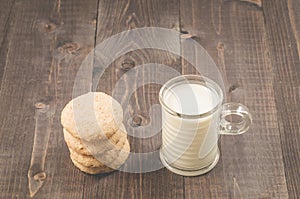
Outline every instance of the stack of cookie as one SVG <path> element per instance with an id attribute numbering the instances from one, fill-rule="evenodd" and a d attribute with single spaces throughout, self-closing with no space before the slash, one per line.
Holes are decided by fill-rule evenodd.
<path id="1" fill-rule="evenodd" d="M 122 122 L 123 118 L 123 111 L 121 105 L 109 95 L 101 92 L 91 92 L 80 96 L 70 101 L 63 110 L 61 116 L 61 120 L 65 141 L 69 149 L 72 162 L 82 171 L 91 174 L 96 174 L 110 172 L 118 168 L 127 160 L 130 150 L 130 146 L 127 137 L 127 133 Z"/>

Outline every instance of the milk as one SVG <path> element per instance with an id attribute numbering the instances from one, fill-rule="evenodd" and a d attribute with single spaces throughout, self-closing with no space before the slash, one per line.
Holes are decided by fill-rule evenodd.
<path id="1" fill-rule="evenodd" d="M 207 166 L 213 162 L 218 154 L 217 139 L 218 141 L 218 126 L 217 126 L 219 118 L 219 111 L 215 111 L 214 113 L 204 117 L 192 118 L 188 117 L 186 118 L 171 114 L 165 109 L 162 110 L 162 120 L 163 124 L 162 131 L 162 143 L 161 154 L 163 157 L 165 162 L 175 168 L 185 170 L 198 170 Z M 177 113 L 186 115 L 193 116 L 209 112 L 218 106 L 220 99 L 215 91 L 201 84 L 184 83 L 182 84 L 176 85 L 169 89 L 164 95 L 163 100 L 168 108 L 169 108 Z"/>

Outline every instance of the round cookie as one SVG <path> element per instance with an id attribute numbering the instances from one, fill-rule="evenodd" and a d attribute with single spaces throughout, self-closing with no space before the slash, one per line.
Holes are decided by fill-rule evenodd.
<path id="1" fill-rule="evenodd" d="M 130 147 L 126 136 L 122 136 L 115 145 L 113 144 L 108 140 L 107 140 L 101 142 L 106 142 L 110 144 L 109 148 L 107 147 L 105 148 L 109 149 L 103 152 L 104 153 L 96 154 L 95 157 L 92 155 L 85 155 L 78 153 L 75 151 L 70 147 L 69 148 L 71 159 L 76 160 L 76 161 L 84 166 L 89 167 L 93 167 L 110 166 L 111 162 L 116 162 L 118 159 L 117 164 L 115 163 L 111 165 L 116 165 L 118 166 L 113 166 L 113 168 L 118 168 L 127 159 L 130 149 Z M 127 154 L 126 158 L 125 154 Z"/>
<path id="2" fill-rule="evenodd" d="M 120 152 L 118 157 L 113 161 L 106 166 L 109 166 L 111 168 L 116 169 L 118 168 L 125 163 L 130 153 L 130 145 L 127 139 L 126 138 L 125 143 L 121 151 Z"/>
<path id="3" fill-rule="evenodd" d="M 114 170 L 110 168 L 105 166 L 103 167 L 86 167 L 82 165 L 75 160 L 72 159 L 73 164 L 79 169 L 84 172 L 90 174 L 99 174 L 106 173 L 114 171 Z"/>
<path id="4" fill-rule="evenodd" d="M 127 133 L 124 126 L 122 124 L 121 128 L 110 137 L 105 139 L 104 138 L 102 139 L 98 142 L 92 142 L 82 141 L 81 139 L 74 137 L 64 128 L 63 130 L 65 142 L 67 143 L 67 146 L 77 153 L 84 155 L 92 155 L 91 151 L 96 154 L 102 153 L 110 149 L 113 149 L 116 144 L 118 143 L 119 139 L 123 137 L 127 137 Z"/>
<path id="5" fill-rule="evenodd" d="M 69 149 L 70 151 L 70 156 L 72 160 L 76 160 L 77 162 L 86 167 L 101 167 L 106 166 L 100 162 L 92 156 L 90 155 L 83 155 L 79 154 L 71 149 Z"/>
<path id="6" fill-rule="evenodd" d="M 113 149 L 105 152 L 101 154 L 95 156 L 96 159 L 104 164 L 109 167 L 115 169 L 119 168 L 127 159 L 130 152 L 130 146 L 128 141 L 126 137 L 125 137 L 121 139 L 120 140 L 117 144 L 116 148 Z"/>
<path id="7" fill-rule="evenodd" d="M 110 163 L 106 164 L 104 164 L 99 161 L 92 156 L 88 156 L 79 154 L 75 152 L 70 149 L 70 156 L 75 166 L 76 166 L 81 170 L 87 173 L 93 174 L 106 172 L 114 170 L 120 167 L 125 162 L 128 157 L 130 151 L 130 147 L 129 143 L 127 139 L 125 139 L 124 142 L 122 149 L 114 150 L 116 153 L 115 152 L 116 158 L 111 160 L 112 156 L 113 155 L 106 156 L 109 158 L 105 161 L 111 161 Z"/>
<path id="8" fill-rule="evenodd" d="M 63 130 L 65 142 L 67 143 L 67 146 L 77 153 L 84 155 L 92 155 L 91 151 L 96 154 L 102 153 L 110 149 L 113 149 L 121 137 L 126 137 L 127 135 L 124 131 L 120 129 L 116 132 L 109 138 L 103 139 L 97 142 L 92 142 L 82 141 L 78 138 L 73 137 L 65 128 Z"/>
<path id="9" fill-rule="evenodd" d="M 65 107 L 62 112 L 61 117 L 61 121 L 62 125 L 72 136 L 90 141 L 96 138 L 100 139 L 104 136 L 109 137 L 113 135 L 118 129 L 123 119 L 123 111 L 121 105 L 114 99 L 110 96 L 104 93 L 100 92 L 90 92 L 80 96 L 70 101 Z"/>
<path id="10" fill-rule="evenodd" d="M 85 145 L 86 145 L 89 152 L 93 155 L 101 155 L 106 152 L 115 149 L 120 149 L 122 146 L 122 141 L 120 144 L 120 139 L 126 139 L 127 137 L 127 133 L 123 125 L 124 124 L 122 124 L 120 129 L 114 134 L 110 137 L 108 138 L 104 138 L 99 141 L 98 139 L 94 139 L 93 141 L 83 141 Z M 117 156 L 113 156 L 114 159 Z"/>
<path id="11" fill-rule="evenodd" d="M 110 142 L 116 145 L 122 137 L 126 137 L 127 139 L 127 132 L 123 123 L 122 125 L 121 123 L 120 127 L 116 133 L 109 137 L 107 138 L 111 141 Z"/>
<path id="12" fill-rule="evenodd" d="M 127 159 L 130 152 L 130 147 L 129 143 L 127 139 L 123 139 L 117 144 L 123 143 L 123 145 L 122 149 L 118 149 L 119 153 L 115 159 L 113 159 L 112 162 L 107 164 L 107 165 L 103 164 L 92 156 L 85 156 L 78 154 L 70 149 L 70 156 L 72 161 L 74 165 L 80 169 L 82 171 L 89 174 L 97 174 L 110 172 L 120 167 L 126 160 Z M 112 157 L 111 154 L 107 157 Z M 110 158 L 110 160 L 106 160 L 108 161 L 112 160 Z"/>
<path id="13" fill-rule="evenodd" d="M 64 139 L 68 147 L 69 148 L 75 151 L 80 154 L 85 155 L 91 155 L 89 151 L 87 150 L 85 145 L 83 144 L 79 138 L 76 138 L 71 135 L 64 127 L 63 129 Z"/>

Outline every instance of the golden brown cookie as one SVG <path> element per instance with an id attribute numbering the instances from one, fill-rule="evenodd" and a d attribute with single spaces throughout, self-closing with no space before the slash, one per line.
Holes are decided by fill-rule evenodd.
<path id="1" fill-rule="evenodd" d="M 114 146 L 118 143 L 121 138 L 126 137 L 127 137 L 127 133 L 123 125 L 122 124 L 121 128 L 110 137 L 105 139 L 104 138 L 98 141 L 94 140 L 92 142 L 84 141 L 78 138 L 74 137 L 64 128 L 63 130 L 65 142 L 67 143 L 67 146 L 77 153 L 84 155 L 89 155 L 102 153 L 105 151 L 115 148 Z"/>
<path id="2" fill-rule="evenodd" d="M 101 167 L 106 166 L 100 162 L 91 155 L 85 155 L 79 154 L 71 149 L 69 149 L 70 153 L 70 156 L 72 160 L 75 160 L 82 165 L 86 167 Z"/>
<path id="3" fill-rule="evenodd" d="M 74 145 L 70 145 L 69 149 L 71 158 L 76 160 L 78 162 L 84 166 L 89 167 L 99 167 L 105 165 L 109 166 L 109 164 L 117 159 L 118 159 L 117 164 L 118 165 L 113 168 L 118 168 L 124 161 L 122 160 L 125 159 L 126 161 L 130 149 L 126 134 L 123 133 L 123 131 L 119 130 L 121 133 L 118 137 L 117 143 L 112 143 L 109 139 L 105 140 L 101 140 L 98 145 L 106 146 L 102 148 L 103 152 L 99 153 L 87 154 L 78 153 L 78 151 L 82 151 L 83 150 L 78 150 Z M 72 137 L 71 139 L 74 139 L 79 144 L 76 146 L 81 146 L 80 149 L 84 148 L 84 146 L 80 141 L 79 139 Z M 65 135 L 69 135 L 67 131 L 65 131 Z M 124 158 L 124 154 L 127 154 L 127 156 Z M 90 152 L 89 151 L 85 149 L 86 152 Z M 114 134 L 118 135 L 118 132 Z M 95 155 L 95 159 L 93 155 Z M 75 148 L 76 150 L 72 149 Z"/>
<path id="4" fill-rule="evenodd" d="M 101 162 L 106 165 L 108 164 L 118 157 L 119 154 L 121 149 L 123 148 L 124 144 L 124 139 L 126 139 L 126 137 L 122 137 L 118 142 L 117 144 L 111 144 L 111 142 L 109 141 L 105 143 L 103 143 L 107 145 L 103 148 L 107 149 L 105 150 L 101 153 L 93 153 L 94 156 Z"/>
<path id="5" fill-rule="evenodd" d="M 119 141 L 121 138 L 126 137 L 127 139 L 127 132 L 124 125 L 122 124 L 120 124 L 120 128 L 111 136 L 107 138 L 111 141 L 110 142 L 116 145 Z"/>
<path id="6" fill-rule="evenodd" d="M 130 150 L 130 146 L 128 141 L 126 137 L 124 137 L 120 139 L 115 148 L 104 152 L 105 153 L 95 155 L 95 158 L 99 161 L 108 166 L 114 169 L 116 169 L 120 167 L 126 160 L 128 157 Z"/>
<path id="7" fill-rule="evenodd" d="M 64 135 L 64 139 L 68 147 L 69 148 L 75 151 L 80 154 L 85 155 L 91 155 L 82 141 L 78 138 L 73 137 L 64 127 L 63 131 Z"/>
<path id="8" fill-rule="evenodd" d="M 119 128 L 122 123 L 123 117 L 123 111 L 121 105 L 114 99 L 110 96 L 104 93 L 100 92 L 90 92 L 80 96 L 70 101 L 65 107 L 62 112 L 61 117 L 61 122 L 63 126 L 72 136 L 83 139 L 89 141 L 97 138 L 101 139 L 104 137 L 109 137 L 113 135 Z"/>
<path id="9" fill-rule="evenodd" d="M 73 164 L 79 169 L 84 172 L 90 174 L 99 174 L 106 173 L 114 171 L 114 170 L 106 166 L 100 167 L 86 167 L 79 163 L 75 160 L 72 159 Z"/>
<path id="10" fill-rule="evenodd" d="M 119 154 L 117 158 L 110 163 L 106 165 L 109 166 L 111 168 L 116 169 L 123 165 L 126 161 L 130 153 L 130 145 L 127 139 L 126 139 L 122 149 L 121 149 Z"/>
<path id="11" fill-rule="evenodd" d="M 83 155 L 79 154 L 71 149 L 69 149 L 70 151 L 70 156 L 75 166 L 76 166 L 81 170 L 87 173 L 92 174 L 97 174 L 112 171 L 119 168 L 127 159 L 130 152 L 130 146 L 128 141 L 126 138 L 122 138 L 117 144 L 116 148 L 112 150 L 107 151 L 102 154 L 100 154 L 97 156 L 99 159 L 94 158 L 93 156 Z M 100 161 L 106 162 L 106 164 L 101 162 Z"/>

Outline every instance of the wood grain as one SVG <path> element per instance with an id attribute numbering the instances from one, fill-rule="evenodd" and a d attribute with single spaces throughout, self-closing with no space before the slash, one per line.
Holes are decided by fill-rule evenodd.
<path id="1" fill-rule="evenodd" d="M 298 16 L 300 5 L 298 1 L 275 1 L 271 4 L 267 0 L 263 5 L 266 21 L 266 25 L 269 38 L 270 58 L 274 73 L 274 82 L 273 87 L 276 98 L 276 106 L 278 118 L 283 157 L 285 169 L 285 174 L 290 198 L 297 198 L 300 194 L 300 187 L 299 183 L 300 179 L 300 162 L 299 157 L 300 153 L 300 141 L 299 130 L 300 126 L 299 113 L 300 107 L 299 100 L 300 86 L 299 49 L 299 30 L 300 26 Z"/>
<path id="2" fill-rule="evenodd" d="M 183 29 L 192 35 L 209 53 L 218 65 L 220 70 L 223 75 L 228 101 L 241 102 L 249 107 L 253 115 L 254 120 L 251 130 L 246 134 L 239 136 L 221 136 L 220 144 L 222 153 L 220 161 L 216 168 L 207 175 L 196 178 L 185 178 L 186 198 L 287 198 L 288 196 L 284 172 L 283 158 L 281 150 L 280 134 L 278 128 L 278 123 L 273 86 L 272 67 L 268 53 L 268 46 L 266 40 L 266 30 L 262 10 L 258 7 L 235 1 L 219 1 L 215 0 L 206 2 L 190 1 L 181 3 L 182 7 L 181 25 Z M 189 73 L 194 70 L 183 61 L 184 73 Z"/>
<path id="3" fill-rule="evenodd" d="M 0 81 L 1 81 L 3 76 L 4 70 L 6 63 L 5 63 L 7 55 L 8 55 L 8 51 L 10 43 L 8 39 L 7 38 L 9 34 L 11 25 L 14 23 L 14 15 L 11 15 L 13 9 L 14 3 L 14 1 L 3 1 L 5 2 L 1 2 L 0 11 L 1 15 L 0 13 Z M 1 85 L 0 87 L 1 89 Z"/>
<path id="4" fill-rule="evenodd" d="M 89 176 L 85 175 L 73 165 L 69 157 L 69 153 L 63 139 L 62 128 L 60 122 L 60 114 L 62 109 L 68 101 L 72 99 L 73 88 L 76 75 L 83 61 L 89 52 L 93 49 L 95 41 L 96 27 L 95 20 L 97 16 L 97 0 L 85 1 L 63 1 L 57 0 L 53 5 L 50 17 L 55 21 L 59 21 L 62 26 L 57 28 L 59 32 L 54 38 L 53 43 L 54 49 L 51 49 L 52 59 L 52 65 L 54 65 L 54 76 L 56 77 L 55 86 L 55 98 L 57 107 L 57 111 L 54 120 L 47 158 L 48 163 L 46 167 L 51 175 L 47 184 L 45 183 L 43 192 L 39 193 L 47 198 L 83 198 L 85 181 Z M 83 90 L 90 91 L 91 75 L 83 78 L 84 80 L 80 86 Z M 87 73 L 93 72 L 87 68 Z"/>
<path id="5" fill-rule="evenodd" d="M 161 142 L 160 135 L 153 130 L 156 135 L 145 139 L 135 137 L 139 135 L 146 135 L 147 131 L 141 130 L 147 125 L 151 125 L 155 119 L 149 112 L 151 106 L 158 103 L 158 92 L 161 85 L 153 84 L 148 84 L 147 80 L 152 79 L 158 71 L 151 71 L 148 73 L 144 70 L 129 73 L 139 66 L 149 63 L 155 63 L 164 64 L 180 71 L 180 59 L 172 54 L 158 50 L 144 49 L 139 49 L 119 57 L 112 63 L 102 76 L 98 73 L 101 69 L 96 63 L 94 70 L 94 79 L 101 77 L 100 81 L 93 85 L 96 90 L 105 92 L 109 94 L 113 94 L 116 99 L 120 101 L 126 114 L 125 113 L 124 123 L 131 136 L 129 138 L 132 152 L 143 152 L 144 153 L 158 150 Z M 157 0 L 149 1 L 99 1 L 97 33 L 97 45 L 113 35 L 123 31 L 146 27 L 157 27 L 179 29 L 179 2 L 175 0 L 164 2 Z M 175 175 L 165 169 L 153 172 L 137 174 L 117 172 L 102 178 L 100 183 L 99 179 L 90 178 L 86 182 L 85 198 L 183 198 L 182 177 Z M 116 84 L 121 77 L 124 81 L 123 86 L 124 91 L 128 91 L 132 86 L 136 91 L 132 93 L 125 92 L 114 92 Z M 139 162 L 130 162 L 134 165 L 139 164 L 142 168 L 152 163 L 142 161 L 141 158 Z M 130 41 L 127 47 L 139 45 L 134 41 Z M 141 38 L 147 42 L 147 35 L 141 35 Z M 142 87 L 136 88 L 138 82 L 142 83 Z M 179 53 L 179 37 L 177 41 Z M 115 48 L 123 48 L 116 45 Z"/>
<path id="6" fill-rule="evenodd" d="M 288 0 L 287 3 L 289 17 L 291 25 L 291 28 L 293 32 L 294 36 L 296 40 L 298 55 L 299 58 L 300 56 L 300 15 L 298 11 L 300 10 L 300 4 L 298 1 L 292 0 Z"/>
<path id="7" fill-rule="evenodd" d="M 216 62 L 218 55 L 217 47 L 219 42 L 219 35 L 223 29 L 221 18 L 223 21 L 223 16 L 220 9 L 220 2 L 212 1 L 203 2 L 190 0 L 188 1 L 181 1 L 181 33 L 190 34 L 194 40 L 204 47 L 209 54 L 208 56 L 212 56 Z M 184 177 L 185 189 L 185 198 L 230 198 L 229 195 L 224 172 L 224 165 L 222 160 L 220 159 L 218 164 L 212 171 L 205 175 L 191 178 L 189 177 Z M 194 48 L 192 48 L 188 45 L 182 45 L 182 55 L 192 54 L 195 60 L 196 65 L 192 65 L 184 59 L 182 61 L 182 74 L 203 74 L 203 71 L 198 71 L 198 66 L 203 65 L 203 60 L 197 58 L 201 52 L 199 52 Z M 223 149 L 222 145 L 220 149 Z"/>
<path id="8" fill-rule="evenodd" d="M 298 198 L 300 194 L 300 137 L 299 133 L 300 125 L 300 46 L 300 4 L 298 0 L 210 0 L 177 0 L 163 1 L 159 0 L 139 1 L 130 0 L 46 1 L 0 1 L 0 191 L 0 198 L 29 198 L 27 171 L 34 176 L 42 169 L 45 173 L 35 176 L 44 183 L 33 198 L 227 198 Z M 218 66 L 224 80 L 227 101 L 241 102 L 249 107 L 253 116 L 253 124 L 249 132 L 240 136 L 220 136 L 219 145 L 222 152 L 218 165 L 208 174 L 196 177 L 184 177 L 171 173 L 165 168 L 149 173 L 128 173 L 117 171 L 107 175 L 92 176 L 84 174 L 74 167 L 69 157 L 68 149 L 64 142 L 60 120 L 60 114 L 63 107 L 72 97 L 74 83 L 82 62 L 96 45 L 120 32 L 143 27 L 162 27 L 180 31 L 182 36 L 174 40 L 174 45 L 182 55 L 188 54 L 195 58 L 199 52 L 184 45 L 184 41 L 195 40 L 204 47 Z M 153 63 L 163 64 L 182 74 L 198 73 L 190 63 L 171 53 L 155 49 L 140 49 L 117 57 L 101 75 L 101 71 L 104 66 L 95 59 L 84 68 L 84 73 L 76 79 L 80 81 L 79 89 L 86 92 L 92 89 L 114 95 L 120 102 L 126 112 L 124 122 L 130 134 L 129 138 L 132 152 L 146 152 L 158 150 L 161 144 L 160 133 L 156 128 L 161 125 L 160 118 L 150 114 L 151 107 L 158 103 L 159 84 L 147 84 L 147 80 L 156 78 L 165 81 L 170 78 L 164 70 L 130 72 L 142 65 Z M 38 109 L 50 106 L 54 111 L 54 117 L 43 125 L 45 132 L 50 130 L 50 137 L 39 137 L 48 144 L 34 147 L 35 130 L 43 128 L 34 123 L 40 119 L 46 119 L 38 115 Z M 41 157 L 38 162 L 38 167 L 30 162 L 36 150 Z M 116 85 L 121 82 L 121 92 L 115 92 Z M 140 45 L 136 42 L 132 41 L 127 47 Z M 136 136 L 146 136 L 150 132 L 149 138 L 140 139 Z M 148 162 L 140 161 L 139 165 L 144 166 Z M 144 85 L 135 89 L 139 81 Z M 132 87 L 136 90 L 132 94 L 128 92 Z M 144 130 L 149 124 L 151 131 Z M 195 59 L 196 64 L 203 61 Z M 147 35 L 140 36 L 145 39 Z M 93 81 L 100 78 L 99 82 Z"/>
<path id="9" fill-rule="evenodd" d="M 54 103 L 57 109 L 52 125 L 45 163 L 46 178 L 42 187 L 36 195 L 37 198 L 82 198 L 84 175 L 73 166 L 69 158 L 68 152 L 63 140 L 62 129 L 60 123 L 60 111 L 67 101 L 71 99 L 74 78 L 82 60 L 87 53 L 94 45 L 95 26 L 92 21 L 96 15 L 97 1 L 91 1 L 86 4 L 79 1 L 66 2 L 56 1 L 51 2 L 41 1 L 16 2 L 10 15 L 15 17 L 13 21 L 9 23 L 10 30 L 3 42 L 11 45 L 6 45 L 8 53 L 6 57 L 1 56 L 1 60 L 5 59 L 5 72 L 2 80 L 0 97 L 1 101 L 1 135 L 1 142 L 0 146 L 1 160 L 0 170 L 3 177 L 0 184 L 1 198 L 25 198 L 29 197 L 28 189 L 27 172 L 29 168 L 34 135 L 35 123 L 34 115 L 36 103 Z M 78 43 L 80 50 L 65 47 L 71 43 Z"/>

